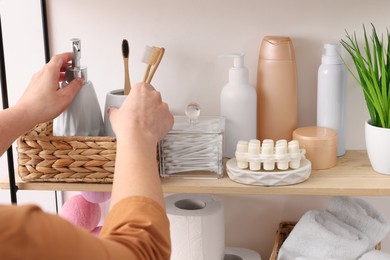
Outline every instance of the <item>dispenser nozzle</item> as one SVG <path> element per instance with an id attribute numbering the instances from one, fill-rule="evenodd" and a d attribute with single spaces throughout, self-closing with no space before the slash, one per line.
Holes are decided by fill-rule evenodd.
<path id="1" fill-rule="evenodd" d="M 87 78 L 87 69 L 85 66 L 81 66 L 81 61 L 80 63 L 81 55 L 81 40 L 77 38 L 74 38 L 70 39 L 72 46 L 72 65 L 67 67 L 66 66 L 65 76 L 65 80 L 63 83 L 64 87 L 66 85 L 75 78 L 80 78 L 85 80 L 86 82 Z"/>
<path id="2" fill-rule="evenodd" d="M 244 67 L 244 60 L 245 54 L 241 53 L 231 53 L 222 55 L 218 56 L 220 57 L 226 57 L 233 58 L 233 67 L 236 68 L 240 68 Z"/>
<path id="3" fill-rule="evenodd" d="M 221 58 L 224 57 L 233 58 L 233 67 L 230 68 L 229 73 L 229 82 L 240 83 L 247 83 L 249 79 L 248 70 L 245 66 L 244 63 L 244 58 L 245 54 L 241 53 L 229 53 L 227 54 L 222 55 L 218 56 Z"/>
<path id="4" fill-rule="evenodd" d="M 81 55 L 81 43 L 80 39 L 76 38 L 72 38 L 71 40 L 72 44 L 72 67 L 77 67 L 78 69 L 81 65 L 80 63 Z"/>

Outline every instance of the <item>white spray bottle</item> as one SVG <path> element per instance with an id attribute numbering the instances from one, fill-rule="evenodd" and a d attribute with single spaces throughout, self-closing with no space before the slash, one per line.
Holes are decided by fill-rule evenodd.
<path id="1" fill-rule="evenodd" d="M 225 117 L 226 121 L 224 138 L 225 142 L 224 156 L 231 158 L 235 157 L 235 153 L 237 142 L 240 140 L 250 140 L 256 138 L 256 127 L 257 97 L 255 87 L 249 84 L 249 76 L 248 70 L 244 65 L 244 54 L 228 54 L 221 57 L 230 57 L 234 59 L 234 65 L 229 71 L 229 81 L 222 90 L 220 97 L 220 112 L 221 116 Z"/>
<path id="2" fill-rule="evenodd" d="M 104 128 L 102 115 L 96 94 L 92 82 L 87 79 L 87 67 L 81 66 L 80 62 L 81 54 L 81 41 L 78 39 L 71 39 L 72 45 L 72 65 L 66 68 L 65 77 L 65 81 L 62 82 L 61 87 L 62 88 L 66 87 L 74 78 L 80 78 L 84 79 L 84 84 L 67 109 L 53 121 L 53 135 L 58 136 L 96 136 L 103 135 Z"/>
<path id="3" fill-rule="evenodd" d="M 340 44 L 324 44 L 325 53 L 322 56 L 322 62 L 318 70 L 317 102 L 317 126 L 326 127 L 334 129 L 337 133 L 337 156 L 341 156 L 345 154 L 345 126 L 346 100 L 346 87 L 347 71 L 342 61 L 341 54 L 342 49 Z"/>

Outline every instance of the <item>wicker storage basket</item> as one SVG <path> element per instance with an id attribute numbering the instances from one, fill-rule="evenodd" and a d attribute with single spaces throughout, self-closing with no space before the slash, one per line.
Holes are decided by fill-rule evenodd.
<path id="1" fill-rule="evenodd" d="M 269 259 L 272 260 L 277 260 L 279 250 L 283 243 L 286 239 L 294 227 L 297 222 L 281 222 L 276 233 L 273 247 L 272 252 Z M 376 250 L 380 250 L 381 249 L 381 245 L 382 244 L 378 243 L 375 248 Z"/>
<path id="2" fill-rule="evenodd" d="M 269 259 L 272 260 L 277 260 L 279 250 L 283 243 L 286 239 L 294 227 L 296 223 L 297 222 L 281 222 L 276 232 L 274 243 L 271 255 Z"/>
<path id="3" fill-rule="evenodd" d="M 113 179 L 116 150 L 116 138 L 105 136 L 52 136 L 52 121 L 38 125 L 17 140 L 18 164 L 18 173 L 23 181 L 52 182 L 77 182 L 100 183 L 112 183 Z"/>

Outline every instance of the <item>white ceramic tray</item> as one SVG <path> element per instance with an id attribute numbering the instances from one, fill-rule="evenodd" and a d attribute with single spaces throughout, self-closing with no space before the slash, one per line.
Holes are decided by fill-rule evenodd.
<path id="1" fill-rule="evenodd" d="M 304 181 L 310 177 L 311 171 L 311 162 L 305 158 L 301 160 L 300 164 L 300 168 L 292 170 L 286 170 L 282 171 L 278 170 L 270 171 L 252 171 L 245 169 L 241 169 L 237 167 L 237 163 L 235 157 L 226 162 L 227 173 L 230 179 L 237 182 L 244 184 L 252 185 L 269 186 L 279 186 L 296 184 Z"/>

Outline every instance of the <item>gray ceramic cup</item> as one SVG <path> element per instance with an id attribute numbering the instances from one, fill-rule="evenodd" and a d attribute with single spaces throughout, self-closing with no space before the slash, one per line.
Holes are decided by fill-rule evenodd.
<path id="1" fill-rule="evenodd" d="M 127 95 L 124 95 L 124 93 L 123 89 L 116 89 L 118 90 L 114 90 L 107 93 L 105 102 L 104 119 L 104 127 L 105 135 L 108 136 L 115 136 L 115 134 L 112 129 L 108 114 L 108 108 L 111 107 L 115 107 L 119 108 L 127 97 Z"/>

